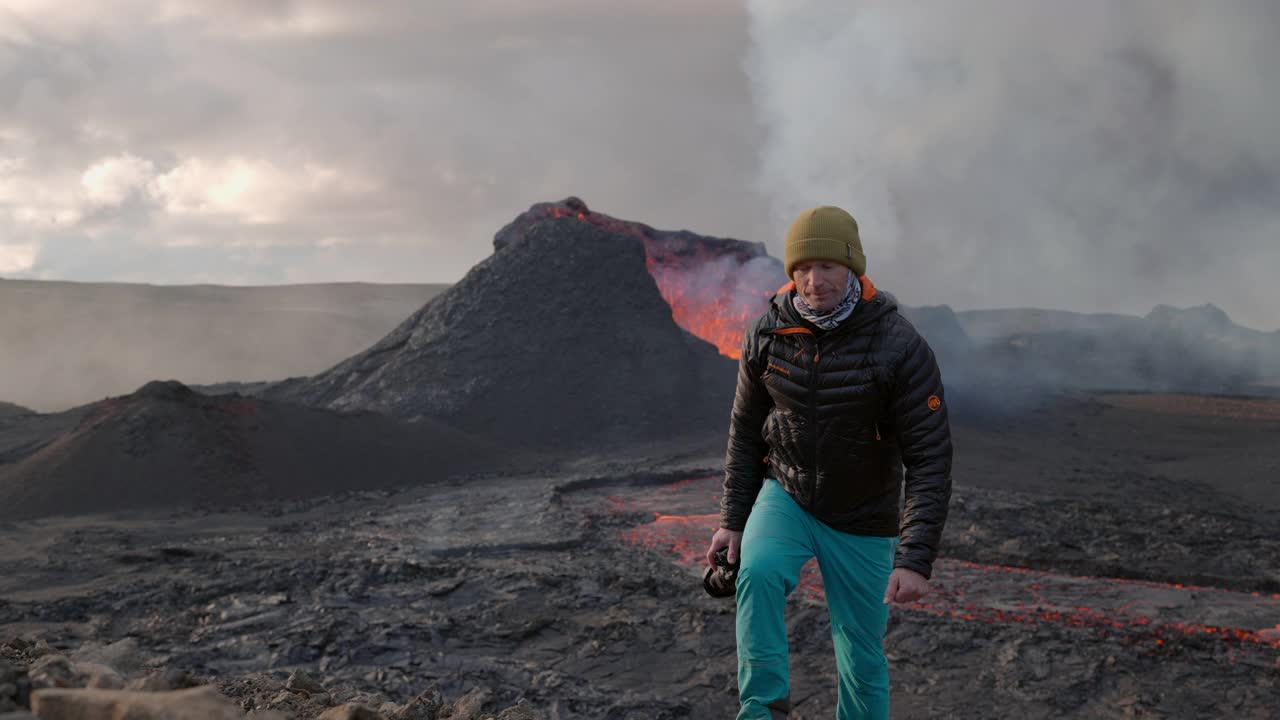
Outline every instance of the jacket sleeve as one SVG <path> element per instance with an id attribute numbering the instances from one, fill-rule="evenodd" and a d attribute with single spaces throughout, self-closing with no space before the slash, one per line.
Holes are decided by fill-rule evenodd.
<path id="1" fill-rule="evenodd" d="M 723 528 L 742 531 L 764 479 L 768 448 L 762 432 L 765 421 L 773 402 L 761 378 L 758 336 L 755 328 L 750 328 L 744 337 L 739 363 L 735 396 L 732 408 L 725 465 L 724 491 L 720 502 L 720 523 Z"/>
<path id="2" fill-rule="evenodd" d="M 952 444 L 947 407 L 940 371 L 933 353 L 926 341 L 912 329 L 906 348 L 895 371 L 894 388 L 890 409 L 897 431 L 904 468 L 905 499 L 899 541 L 894 567 L 908 568 L 930 578 L 948 511 L 951 489 Z"/>

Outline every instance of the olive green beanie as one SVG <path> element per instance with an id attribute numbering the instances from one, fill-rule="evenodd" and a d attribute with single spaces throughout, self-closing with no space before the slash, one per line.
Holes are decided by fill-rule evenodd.
<path id="1" fill-rule="evenodd" d="M 784 251 L 784 264 L 787 277 L 791 278 L 795 265 L 805 261 L 826 260 L 848 266 L 857 277 L 865 274 L 866 264 L 856 221 L 849 213 L 837 207 L 824 205 L 804 211 L 790 226 L 786 235 Z"/>

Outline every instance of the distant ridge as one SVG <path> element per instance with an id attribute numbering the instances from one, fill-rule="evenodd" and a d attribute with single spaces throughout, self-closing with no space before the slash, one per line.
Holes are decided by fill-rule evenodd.
<path id="1" fill-rule="evenodd" d="M 956 313 L 960 322 L 981 345 L 989 366 L 1006 375 L 1054 387 L 1117 390 L 1132 390 L 1238 394 L 1272 394 L 1271 386 L 1280 381 L 1280 333 L 1268 333 L 1236 325 L 1224 311 L 1210 304 L 1184 308 L 1157 306 L 1145 317 L 1111 314 L 1089 314 L 1037 309 L 975 310 Z"/>
<path id="2" fill-rule="evenodd" d="M 1025 333 L 1055 331 L 1087 331 L 1132 329 L 1141 323 L 1142 317 L 1121 314 L 1099 313 L 1094 314 L 1039 308 L 965 310 L 956 312 L 957 320 L 970 336 L 976 339 L 1002 337 Z"/>
<path id="3" fill-rule="evenodd" d="M 127 393 L 156 378 L 175 378 L 190 384 L 272 380 L 319 372 L 373 343 L 447 285 L 340 283 L 271 286 L 158 285 L 0 279 L 0 398 L 43 412 L 57 411 L 102 398 Z"/>

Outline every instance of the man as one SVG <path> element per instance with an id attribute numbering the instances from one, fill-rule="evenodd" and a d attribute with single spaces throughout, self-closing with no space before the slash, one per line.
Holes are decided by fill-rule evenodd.
<path id="1" fill-rule="evenodd" d="M 786 233 L 784 264 L 791 281 L 744 337 L 730 428 L 720 523 L 705 557 L 709 566 L 716 552 L 727 547 L 729 563 L 740 563 L 736 585 L 740 720 L 784 718 L 789 711 L 789 661 L 784 612 L 785 598 L 796 586 L 801 565 L 816 556 L 822 575 L 831 623 L 839 680 L 837 719 L 888 718 L 888 669 L 882 646 L 891 602 L 911 602 L 925 595 L 949 503 L 952 450 L 947 407 L 939 370 L 930 347 L 898 310 L 893 297 L 875 288 L 865 275 L 866 262 L 855 219 L 839 207 L 821 206 L 801 213 Z M 905 484 L 905 504 L 898 505 Z"/>

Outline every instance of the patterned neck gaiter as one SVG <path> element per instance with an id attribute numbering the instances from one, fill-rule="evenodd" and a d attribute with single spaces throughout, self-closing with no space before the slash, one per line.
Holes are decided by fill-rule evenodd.
<path id="1" fill-rule="evenodd" d="M 798 289 L 793 293 L 792 302 L 794 307 L 804 319 L 824 330 L 832 330 L 851 315 L 861 295 L 861 285 L 851 271 L 844 298 L 835 307 L 828 311 L 821 313 L 816 312 L 804 299 Z"/>

